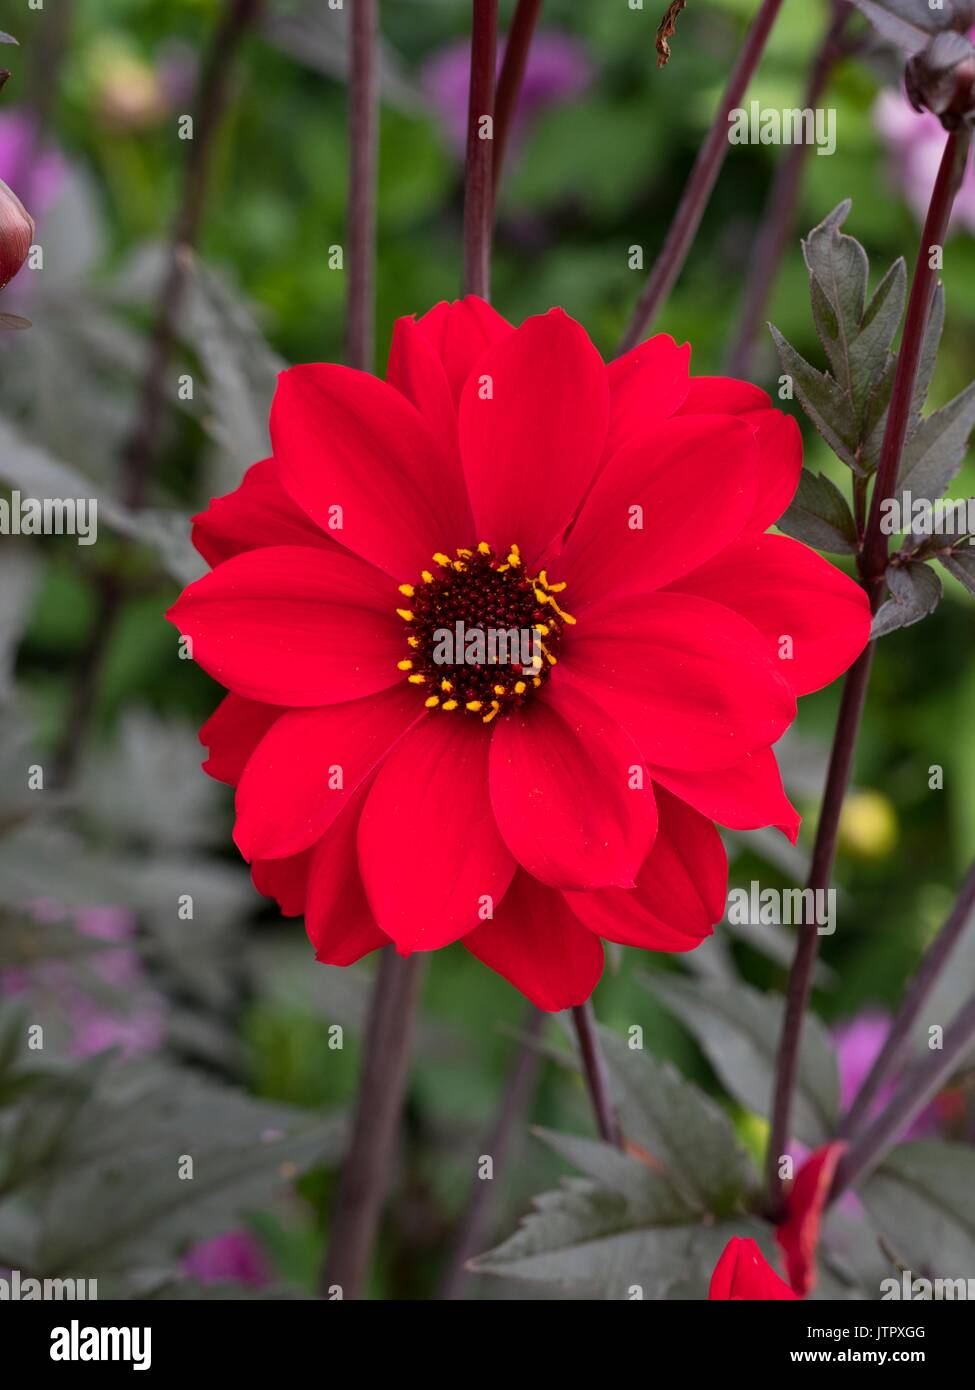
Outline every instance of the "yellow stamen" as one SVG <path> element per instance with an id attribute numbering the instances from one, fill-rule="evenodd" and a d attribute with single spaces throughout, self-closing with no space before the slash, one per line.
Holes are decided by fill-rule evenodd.
<path id="1" fill-rule="evenodd" d="M 451 699 L 443 702 L 442 708 L 446 711 L 450 711 L 458 708 L 459 702 L 455 699 Z"/>
<path id="2" fill-rule="evenodd" d="M 421 578 L 426 583 L 432 583 L 434 577 L 431 571 L 424 569 L 426 570 L 421 571 Z"/>
<path id="3" fill-rule="evenodd" d="M 402 671 L 407 671 L 412 669 L 413 663 L 411 659 L 403 659 L 397 663 L 397 668 Z"/>
<path id="4" fill-rule="evenodd" d="M 487 542 L 482 540 L 478 544 L 478 552 L 483 555 L 489 555 L 491 552 L 491 547 Z"/>
<path id="5" fill-rule="evenodd" d="M 500 684 L 496 684 L 493 688 L 493 692 L 497 695 L 502 696 L 506 693 L 505 686 Z"/>
<path id="6" fill-rule="evenodd" d="M 399 608 L 395 611 L 405 622 L 413 622 L 414 615 L 411 610 Z"/>
<path id="7" fill-rule="evenodd" d="M 406 639 L 408 643 L 413 649 L 417 648 L 420 644 L 420 640 L 415 637 L 411 636 Z"/>
<path id="8" fill-rule="evenodd" d="M 425 707 L 430 708 L 436 708 L 440 703 L 439 696 L 433 695 L 426 699 L 425 703 Z"/>
<path id="9" fill-rule="evenodd" d="M 411 599 L 415 594 L 415 589 L 413 585 L 404 583 L 398 586 L 398 591 L 406 597 Z"/>
<path id="10" fill-rule="evenodd" d="M 444 677 L 441 681 L 441 689 L 446 692 L 449 692 L 453 690 L 453 683 L 448 679 Z"/>
<path id="11" fill-rule="evenodd" d="M 492 701 L 492 706 L 490 712 L 486 715 L 482 717 L 482 722 L 486 724 L 491 722 L 498 714 L 500 709 L 500 704 L 496 701 Z"/>
<path id="12" fill-rule="evenodd" d="M 441 552 L 436 552 L 432 557 L 433 561 L 440 566 L 445 566 L 450 564 L 450 557 Z"/>
<path id="13" fill-rule="evenodd" d="M 418 685 L 426 683 L 426 676 L 421 673 L 411 674 L 407 679 L 409 683 L 417 684 Z"/>
<path id="14" fill-rule="evenodd" d="M 482 702 L 478 700 L 473 700 L 466 703 L 465 708 L 470 711 L 479 711 L 482 707 Z"/>
<path id="15" fill-rule="evenodd" d="M 527 686 L 525 681 L 517 681 L 514 686 L 514 692 L 519 695 L 525 693 Z"/>

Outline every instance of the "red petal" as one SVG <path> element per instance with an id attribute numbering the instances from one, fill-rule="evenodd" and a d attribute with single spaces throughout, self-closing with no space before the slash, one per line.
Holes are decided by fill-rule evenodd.
<path id="1" fill-rule="evenodd" d="M 389 940 L 376 925 L 362 885 L 357 858 L 357 830 L 366 795 L 366 788 L 361 786 L 339 815 L 329 831 L 310 853 L 305 927 L 320 962 L 346 967 L 373 950 L 389 945 Z"/>
<path id="2" fill-rule="evenodd" d="M 209 757 L 201 766 L 214 779 L 232 786 L 236 786 L 251 755 L 277 718 L 285 712 L 281 707 L 256 702 L 232 693 L 226 696 L 199 731 L 200 743 L 209 748 Z"/>
<path id="3" fill-rule="evenodd" d="M 517 542 L 527 565 L 532 567 L 552 540 L 563 532 L 585 493 L 604 448 L 609 412 L 609 392 L 606 368 L 583 329 L 559 309 L 529 320 L 495 344 L 478 364 L 478 374 L 469 378 L 462 393 L 459 410 L 461 452 L 476 523 L 476 536 L 503 552 Z M 481 382 L 489 382 L 491 397 L 482 399 Z"/>
<path id="4" fill-rule="evenodd" d="M 656 813 L 650 781 L 637 746 L 593 701 L 554 676 L 543 700 L 537 698 L 499 721 L 492 738 L 490 758 L 491 801 L 501 834 L 517 861 L 541 882 L 560 888 L 585 889 L 615 884 L 631 885 L 656 831 Z"/>
<path id="5" fill-rule="evenodd" d="M 576 920 L 561 895 L 543 886 L 519 869 L 501 904 L 495 909 L 494 920 L 476 928 L 464 938 L 463 944 L 482 962 L 505 978 L 541 1010 L 555 1012 L 586 1002 L 599 980 L 603 965 L 603 952 L 599 941 Z"/>
<path id="6" fill-rule="evenodd" d="M 680 413 L 688 415 L 717 412 L 739 415 L 754 428 L 756 436 L 760 477 L 754 512 L 747 528 L 750 534 L 760 534 L 777 521 L 787 508 L 798 485 L 802 464 L 802 439 L 796 421 L 771 407 L 771 400 L 767 393 L 749 383 L 728 378 L 692 378 L 687 397 Z"/>
<path id="7" fill-rule="evenodd" d="M 402 678 L 395 666 L 404 651 L 403 626 L 395 611 L 398 594 L 380 572 L 339 548 L 284 546 L 249 551 L 231 558 L 186 589 L 166 616 L 193 642 L 193 657 L 210 675 L 239 694 L 269 704 L 312 706 L 351 699 L 384 689 Z"/>
<path id="8" fill-rule="evenodd" d="M 304 914 L 308 874 L 311 855 L 308 850 L 300 854 L 286 858 L 258 861 L 251 866 L 251 876 L 255 887 L 263 896 L 275 898 L 283 915 L 289 918 Z"/>
<path id="9" fill-rule="evenodd" d="M 326 547 L 335 544 L 301 510 L 282 486 L 274 459 L 267 459 L 248 468 L 239 487 L 234 491 L 212 501 L 207 509 L 193 518 L 192 543 L 211 567 L 243 551 L 275 545 L 316 545 Z"/>
<path id="10" fill-rule="evenodd" d="M 438 949 L 475 928 L 487 898 L 497 907 L 511 880 L 516 865 L 499 834 L 490 805 L 488 779 L 489 730 L 464 714 L 437 711 L 410 730 L 384 762 L 369 793 L 359 828 L 359 861 L 364 884 L 376 921 L 402 952 Z"/>
<path id="11" fill-rule="evenodd" d="M 781 830 L 795 845 L 802 820 L 785 793 L 774 753 L 770 748 L 756 751 L 740 761 L 725 768 L 701 771 L 692 771 L 651 767 L 651 774 L 654 780 L 666 787 L 710 820 L 732 829 L 752 829 L 771 825 Z"/>
<path id="12" fill-rule="evenodd" d="M 485 301 L 477 296 L 470 295 L 459 301 L 441 302 L 420 318 L 417 325 L 441 361 L 455 402 L 459 400 L 464 383 L 478 361 L 492 345 L 514 331 L 513 326 Z"/>
<path id="13" fill-rule="evenodd" d="M 451 459 L 460 472 L 460 463 L 456 405 L 444 367 L 429 338 L 413 318 L 401 318 L 395 322 L 385 378 L 411 402 L 423 417 L 427 426 L 439 445 L 445 458 Z"/>
<path id="14" fill-rule="evenodd" d="M 436 551 L 471 542 L 473 530 L 463 479 L 454 459 L 446 455 L 420 413 L 396 388 L 365 373 L 332 364 L 296 367 L 282 374 L 271 412 L 271 435 L 283 483 L 302 509 L 330 536 L 400 581 L 412 581 Z"/>
<path id="15" fill-rule="evenodd" d="M 653 591 L 692 570 L 736 539 L 753 511 L 756 482 L 754 435 L 748 426 L 730 416 L 704 416 L 663 421 L 637 444 L 624 446 L 604 467 L 571 530 L 558 561 L 559 576 L 567 581 L 566 606 L 574 614 L 605 595 Z"/>
<path id="16" fill-rule="evenodd" d="M 767 535 L 737 542 L 677 583 L 674 589 L 716 601 L 740 614 L 764 634 L 785 678 L 798 696 L 818 690 L 847 670 L 868 643 L 871 621 L 869 602 L 862 587 L 806 546 L 785 536 Z M 791 638 L 791 656 L 783 657 L 783 637 Z"/>
<path id="17" fill-rule="evenodd" d="M 709 1300 L 744 1301 L 795 1300 L 797 1296 L 772 1268 L 753 1239 L 734 1237 L 725 1248 L 714 1270 L 709 1289 Z"/>
<path id="18" fill-rule="evenodd" d="M 235 842 L 246 860 L 276 858 L 294 854 L 315 843 L 326 831 L 367 776 L 412 723 L 426 714 L 412 687 L 402 683 L 387 691 L 360 700 L 284 713 L 261 742 L 247 764 L 236 794 Z"/>
<path id="19" fill-rule="evenodd" d="M 695 949 L 724 915 L 727 892 L 727 860 L 723 845 L 713 824 L 663 788 L 657 788 L 659 823 L 656 840 L 637 876 L 633 890 L 611 888 L 589 893 L 570 893 L 565 896 L 573 912 L 593 932 L 608 940 L 645 949 L 679 952 Z"/>
<path id="20" fill-rule="evenodd" d="M 821 1220 L 838 1162 L 848 1146 L 845 1142 L 837 1141 L 825 1145 L 815 1151 L 802 1166 L 787 1197 L 786 1220 L 777 1228 L 776 1238 L 784 1254 L 790 1284 L 798 1297 L 805 1297 L 814 1289 L 817 1279 L 816 1258 L 819 1244 Z"/>
<path id="21" fill-rule="evenodd" d="M 646 431 L 648 426 L 675 413 L 683 404 L 689 389 L 690 344 L 679 345 L 667 334 L 658 334 L 609 363 L 607 368 L 611 394 L 611 414 L 606 453 L 610 456 L 618 448 Z"/>
<path id="22" fill-rule="evenodd" d="M 646 596 L 594 603 L 564 645 L 560 671 L 585 689 L 634 738 L 648 762 L 689 770 L 730 766 L 757 749 L 773 745 L 796 716 L 796 700 L 769 653 L 767 640 L 750 624 L 720 605 L 688 595 L 658 592 Z"/>

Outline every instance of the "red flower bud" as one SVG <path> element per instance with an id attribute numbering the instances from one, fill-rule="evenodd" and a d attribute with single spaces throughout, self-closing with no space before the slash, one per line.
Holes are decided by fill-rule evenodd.
<path id="1" fill-rule="evenodd" d="M 34 238 L 35 226 L 33 219 L 26 210 L 20 200 L 4 182 L 0 179 L 0 289 L 4 288 L 20 269 L 26 259 Z"/>

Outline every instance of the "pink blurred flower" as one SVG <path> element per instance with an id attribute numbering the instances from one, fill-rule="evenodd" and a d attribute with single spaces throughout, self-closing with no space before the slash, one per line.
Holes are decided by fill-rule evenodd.
<path id="1" fill-rule="evenodd" d="M 890 1017 L 880 1012 L 866 1012 L 834 1030 L 833 1038 L 837 1051 L 840 1082 L 840 1102 L 843 1113 L 849 1108 L 884 1044 L 890 1027 Z M 919 1115 L 905 1135 L 903 1139 L 917 1139 L 936 1133 L 940 1127 L 938 1113 L 932 1104 Z M 878 1093 L 870 1112 L 872 1118 L 887 1105 L 895 1089 L 895 1082 L 889 1082 Z"/>
<path id="2" fill-rule="evenodd" d="M 197 1244 L 184 1255 L 183 1264 L 186 1273 L 202 1284 L 236 1283 L 255 1288 L 264 1286 L 269 1281 L 269 1269 L 264 1253 L 254 1238 L 245 1229 L 222 1234 Z"/>
<path id="3" fill-rule="evenodd" d="M 888 148 L 894 177 L 919 222 L 923 223 L 947 135 L 938 117 L 927 111 L 920 113 L 913 110 L 902 92 L 886 89 L 878 97 L 873 110 L 874 122 Z M 975 170 L 969 161 L 953 208 L 951 230 L 975 231 Z"/>
<path id="4" fill-rule="evenodd" d="M 513 132 L 515 139 L 523 135 L 531 121 L 547 109 L 569 103 L 590 85 L 593 75 L 592 65 L 582 43 L 554 29 L 538 34 L 530 49 Z M 425 66 L 422 73 L 422 83 L 442 122 L 450 142 L 458 153 L 463 153 L 466 143 L 468 108 L 470 49 L 468 40 L 458 40 L 439 51 Z M 503 54 L 499 52 L 499 71 Z"/>
<path id="5" fill-rule="evenodd" d="M 36 222 L 41 223 L 63 187 L 66 172 L 65 160 L 58 150 L 47 145 L 34 150 L 34 126 L 31 117 L 11 107 L 0 112 L 0 177 L 30 210 Z"/>
<path id="6" fill-rule="evenodd" d="M 87 986 L 84 975 L 66 960 L 47 960 L 32 966 L 0 971 L 0 997 L 17 997 L 36 992 L 55 998 L 59 1012 L 68 1029 L 68 1046 L 71 1056 L 88 1057 L 115 1046 L 125 1058 L 152 1052 L 161 1047 L 165 1033 L 165 1005 L 162 996 L 147 983 L 139 955 L 130 943 L 136 925 L 133 916 L 125 909 L 109 905 L 79 909 L 71 916 L 79 934 L 119 944 L 84 957 L 86 970 L 125 996 L 125 1007 L 109 1005 L 99 990 Z M 29 904 L 29 912 L 39 926 L 65 920 L 64 908 L 48 899 Z"/>

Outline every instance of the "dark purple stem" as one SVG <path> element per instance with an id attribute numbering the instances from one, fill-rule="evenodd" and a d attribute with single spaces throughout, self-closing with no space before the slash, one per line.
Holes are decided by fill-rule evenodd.
<path id="1" fill-rule="evenodd" d="M 948 136 L 921 239 L 881 451 L 881 458 L 859 561 L 862 582 L 875 612 L 883 594 L 889 540 L 880 527 L 882 502 L 893 494 L 905 438 L 925 330 L 937 274 L 929 265 L 929 248 L 942 246 L 967 149 L 969 134 L 956 132 Z M 767 1163 L 770 1211 L 774 1214 L 781 1208 L 782 1188 L 778 1174 L 779 1160 L 791 1136 L 791 1119 L 805 1011 L 810 997 L 818 949 L 818 933 L 808 925 L 800 933 L 788 985 L 782 1041 L 779 1050 L 772 1106 L 772 1119 Z M 851 774 L 854 751 L 866 697 L 874 643 L 870 644 L 846 677 L 814 848 L 809 887 L 827 889 L 831 878 L 842 806 Z"/>
<path id="2" fill-rule="evenodd" d="M 855 1140 L 839 1161 L 829 1201 L 834 1202 L 855 1183 L 874 1169 L 951 1076 L 975 1043 L 975 995 L 957 1015 L 943 1036 L 941 1048 L 918 1058 L 905 1074 L 890 1104 L 861 1137 Z"/>
<path id="3" fill-rule="evenodd" d="M 345 1300 L 360 1298 L 389 1186 L 409 1071 L 416 1004 L 424 965 L 423 955 L 399 956 L 391 944 L 382 951 L 365 1034 L 365 1047 L 350 1140 L 335 1200 L 321 1283 L 323 1297 L 339 1287 Z"/>
<path id="4" fill-rule="evenodd" d="M 869 576 L 878 582 L 886 569 L 889 539 L 881 528 L 883 502 L 894 495 L 901 457 L 907 432 L 925 331 L 939 273 L 930 263 L 932 248 L 943 248 L 955 197 L 964 171 L 971 135 L 965 129 L 948 134 L 922 234 L 895 375 L 863 550 L 863 570 Z"/>
<path id="5" fill-rule="evenodd" d="M 483 128 L 483 118 L 488 117 L 493 124 L 497 41 L 497 0 L 473 0 L 471 68 L 465 179 L 464 222 L 464 291 L 488 299 L 490 294 L 490 268 L 493 212 L 493 131 Z"/>
<path id="6" fill-rule="evenodd" d="M 349 198 L 347 223 L 348 271 L 346 327 L 346 359 L 349 366 L 371 372 L 374 364 L 375 272 L 376 254 L 376 194 L 378 163 L 379 90 L 378 83 L 378 0 L 352 0 L 352 27 L 349 89 L 350 123 Z"/>
<path id="7" fill-rule="evenodd" d="M 926 953 L 904 997 L 883 1047 L 863 1082 L 839 1128 L 837 1137 L 848 1138 L 862 1129 L 876 1098 L 885 1084 L 899 1069 L 910 1047 L 912 1034 L 923 1009 L 942 974 L 970 919 L 975 905 L 975 862 L 969 870 L 952 910 Z"/>
<path id="8" fill-rule="evenodd" d="M 504 160 L 521 90 L 531 44 L 544 0 L 518 0 L 518 5 L 505 44 L 503 61 L 498 81 L 495 102 L 492 179 L 495 195 L 500 181 Z"/>
<path id="9" fill-rule="evenodd" d="M 483 1250 L 496 1179 L 502 1171 L 516 1128 L 528 1107 L 535 1088 L 543 1059 L 536 1045 L 545 1020 L 545 1014 L 532 1007 L 524 1032 L 525 1037 L 518 1047 L 499 1107 L 479 1152 L 491 1156 L 493 1164 L 493 1180 L 475 1178 L 467 1204 L 457 1227 L 451 1251 L 446 1263 L 446 1273 L 438 1295 L 441 1300 L 461 1299 L 469 1277 L 465 1267 L 468 1261 Z"/>
<path id="10" fill-rule="evenodd" d="M 622 1141 L 616 1109 L 613 1102 L 608 1072 L 596 1030 L 594 1013 L 591 1000 L 582 1005 L 574 1007 L 571 1011 L 576 1032 L 584 1073 L 600 1135 L 604 1141 L 617 1147 L 621 1147 Z"/>
<path id="11" fill-rule="evenodd" d="M 636 346 L 652 326 L 655 318 L 683 267 L 729 147 L 729 115 L 741 102 L 760 59 L 783 0 L 762 0 L 761 6 L 736 63 L 716 116 L 695 163 L 664 244 L 617 350 L 621 354 Z"/>
<path id="12" fill-rule="evenodd" d="M 757 239 L 749 254 L 749 273 L 734 341 L 726 357 L 726 371 L 733 376 L 747 378 L 750 374 L 753 349 L 788 243 L 794 231 L 799 192 L 810 145 L 801 141 L 790 146 L 780 160 Z M 842 38 L 852 9 L 847 0 L 835 0 L 833 17 L 811 69 L 803 103 L 804 109 L 815 109 L 819 106 L 836 64 L 846 51 Z"/>

